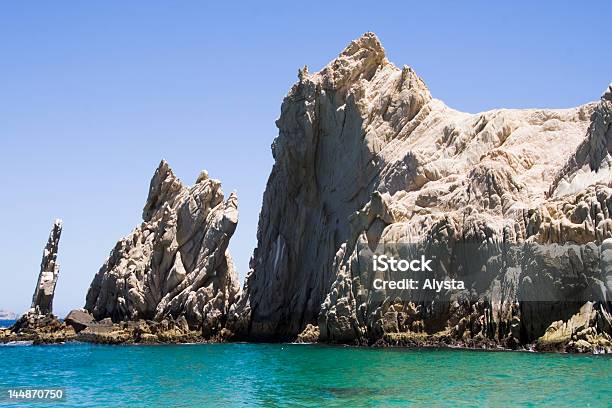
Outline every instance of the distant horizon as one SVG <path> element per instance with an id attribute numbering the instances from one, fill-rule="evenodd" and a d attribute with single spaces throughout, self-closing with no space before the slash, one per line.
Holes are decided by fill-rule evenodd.
<path id="1" fill-rule="evenodd" d="M 192 185 L 202 169 L 221 182 L 226 197 L 236 189 L 238 196 L 239 224 L 229 247 L 242 283 L 256 242 L 257 224 L 265 185 L 273 164 L 270 146 L 277 133 L 275 124 L 283 98 L 297 79 L 297 70 L 306 64 L 314 73 L 326 65 L 353 40 L 369 30 L 379 37 L 391 63 L 411 66 L 438 99 L 454 109 L 473 113 L 496 109 L 567 109 L 596 101 L 612 80 L 612 57 L 601 44 L 612 35 L 612 25 L 606 21 L 612 13 L 612 4 L 514 3 L 510 5 L 476 3 L 469 8 L 458 5 L 392 4 L 385 10 L 354 1 L 350 4 L 315 2 L 297 12 L 284 3 L 237 6 L 191 2 L 176 4 L 111 2 L 93 5 L 77 4 L 4 5 L 0 14 L 0 49 L 5 57 L 0 65 L 0 82 L 5 96 L 0 104 L 1 159 L 8 170 L 0 203 L 5 229 L 0 239 L 4 263 L 0 270 L 0 310 L 21 314 L 29 309 L 45 244 L 55 218 L 65 221 L 59 248 L 60 272 L 53 312 L 63 318 L 71 309 L 84 307 L 87 287 L 117 241 L 139 225 L 151 178 L 160 160 L 165 159 L 185 185 Z"/>

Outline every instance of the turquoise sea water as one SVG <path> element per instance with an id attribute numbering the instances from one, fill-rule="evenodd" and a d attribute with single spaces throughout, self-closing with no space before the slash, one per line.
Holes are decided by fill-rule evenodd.
<path id="1" fill-rule="evenodd" d="M 67 407 L 77 406 L 108 407 L 130 406 L 139 407 L 169 406 L 178 407 L 203 406 L 408 406 L 585 406 L 604 407 L 612 405 L 612 359 L 606 356 L 572 355 L 446 350 L 369 349 L 312 345 L 270 344 L 244 344 L 113 346 L 71 343 L 63 345 L 35 346 L 13 345 L 0 346 L 0 390 L 16 387 L 63 387 L 66 394 L 65 401 L 56 406 Z M 2 395 L 0 406 L 24 406 L 8 402 Z"/>

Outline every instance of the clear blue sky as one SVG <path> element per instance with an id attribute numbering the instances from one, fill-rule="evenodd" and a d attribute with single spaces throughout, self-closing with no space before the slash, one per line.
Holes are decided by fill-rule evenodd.
<path id="1" fill-rule="evenodd" d="M 393 63 L 411 65 L 430 87 L 432 94 L 456 109 L 473 112 L 500 107 L 572 107 L 598 98 L 612 78 L 612 55 L 610 51 L 612 2 L 557 2 L 468 2 L 448 2 L 433 6 L 424 2 L 247 2 L 243 5 L 182 1 L 99 1 L 97 2 L 3 2 L 0 6 L 0 159 L 4 170 L 0 189 L 2 224 L 0 239 L 0 308 L 22 313 L 30 304 L 44 245 L 55 216 L 65 219 L 60 250 L 61 269 L 54 309 L 61 317 L 73 307 L 82 307 L 88 285 L 116 242 L 138 224 L 152 174 L 161 158 L 166 158 L 183 181 L 192 185 L 201 168 L 222 181 L 226 194 L 235 189 L 239 197 L 240 223 L 230 246 L 243 280 L 254 244 L 263 189 L 272 164 L 270 145 L 277 132 L 274 124 L 284 95 L 297 78 L 297 69 L 307 63 L 313 72 L 335 57 L 352 40 L 367 30 L 377 32 Z"/>

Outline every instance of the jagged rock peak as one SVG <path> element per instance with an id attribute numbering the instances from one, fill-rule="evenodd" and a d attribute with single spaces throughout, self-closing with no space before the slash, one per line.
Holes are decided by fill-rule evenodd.
<path id="1" fill-rule="evenodd" d="M 311 75 L 315 79 L 322 83 L 324 88 L 340 88 L 355 84 L 362 80 L 379 85 L 384 81 L 374 81 L 374 74 L 386 69 L 386 75 L 382 75 L 382 78 L 401 71 L 402 75 L 400 85 L 407 79 L 414 79 L 423 90 L 427 89 L 423 81 L 419 78 L 411 67 L 405 65 L 400 69 L 387 60 L 385 51 L 378 37 L 373 32 L 367 32 L 352 42 L 340 53 L 338 57 L 330 62 L 318 73 Z M 306 66 L 304 70 L 300 70 L 300 75 L 308 71 Z"/>
<path id="2" fill-rule="evenodd" d="M 156 170 L 154 175 L 150 183 L 149 191 L 146 203 L 144 207 L 142 217 L 144 221 L 150 220 L 156 212 L 158 212 L 165 202 L 169 202 L 170 203 L 180 192 L 184 187 L 179 179 L 177 178 L 166 160 L 162 159 Z"/>
<path id="3" fill-rule="evenodd" d="M 601 99 L 606 100 L 612 101 L 612 83 L 610 83 L 607 89 L 602 96 Z"/>
<path id="4" fill-rule="evenodd" d="M 369 58 L 379 62 L 380 64 L 387 63 L 385 51 L 378 37 L 372 32 L 367 32 L 350 43 L 339 55 L 337 61 L 342 59 L 355 61 Z"/>
<path id="5" fill-rule="evenodd" d="M 309 77 L 315 82 L 321 84 L 323 89 L 347 89 L 352 85 L 362 79 L 370 80 L 379 69 L 390 64 L 386 58 L 384 49 L 375 34 L 371 33 L 366 33 L 353 41 L 340 53 L 338 57 L 329 63 L 319 72 Z M 300 71 L 300 77 L 305 77 L 304 73 L 308 73 L 307 69 Z"/>
<path id="6" fill-rule="evenodd" d="M 277 125 L 279 133 L 272 146 L 275 161 L 264 195 L 255 248 L 242 294 L 231 315 L 234 331 L 247 339 L 290 340 L 317 335 L 324 341 L 375 342 L 389 334 L 454 333 L 459 341 L 488 338 L 511 347 L 537 339 L 553 321 L 568 319 L 587 300 L 597 302 L 611 297 L 575 279 L 574 252 L 580 253 L 583 274 L 594 282 L 601 276 L 598 245 L 612 237 L 612 157 L 609 152 L 611 105 L 607 91 L 602 100 L 569 109 L 498 109 L 475 114 L 460 112 L 431 97 L 425 84 L 410 67 L 398 68 L 386 60 L 382 46 L 372 33 L 353 42 L 319 73 L 299 70 L 299 80 L 284 99 Z M 447 293 L 413 306 L 406 298 L 396 301 L 394 292 L 372 287 L 375 276 L 367 267 L 366 253 L 398 243 L 408 243 L 440 260 L 435 278 L 466 276 L 466 291 Z M 572 305 L 566 305 L 562 296 L 552 309 L 531 307 L 529 293 L 561 293 L 574 285 L 580 288 Z M 490 263 L 481 266 L 479 248 L 487 249 L 490 242 L 492 251 L 500 245 L 515 246 L 518 252 L 502 269 L 497 252 Z M 488 279 L 469 281 L 468 266 L 487 271 Z M 550 266 L 562 279 L 558 282 L 542 278 L 539 271 Z M 555 179 L 563 179 L 559 190 L 551 186 Z M 501 305 L 494 299 L 508 299 Z M 565 276 L 573 283 L 564 285 Z"/>
<path id="7" fill-rule="evenodd" d="M 239 290 L 236 273 L 227 247 L 238 223 L 237 196 L 233 192 L 225 202 L 220 181 L 209 178 L 207 171 L 201 172 L 193 186 L 187 187 L 178 179 L 166 161 L 162 159 L 150 183 L 149 193 L 143 211 L 143 222 L 129 235 L 118 242 L 93 280 L 87 295 L 85 309 L 98 320 L 108 318 L 118 321 L 145 319 L 159 320 L 185 318 L 191 329 L 201 329 L 208 337 L 223 328 L 226 313 Z"/>
<path id="8" fill-rule="evenodd" d="M 54 223 L 46 245 L 44 249 L 41 264 L 39 275 L 36 287 L 33 295 L 30 313 L 34 313 L 40 315 L 44 315 L 52 313 L 53 298 L 57 281 L 59 274 L 59 266 L 57 259 L 58 248 L 62 230 L 62 219 L 56 219 Z"/>

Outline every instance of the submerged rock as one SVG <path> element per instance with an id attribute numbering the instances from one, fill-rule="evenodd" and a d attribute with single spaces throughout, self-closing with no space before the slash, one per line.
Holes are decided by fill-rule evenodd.
<path id="1" fill-rule="evenodd" d="M 383 342 L 524 347 L 540 338 L 554 321 L 568 319 L 587 302 L 593 302 L 610 312 L 611 268 L 605 242 L 612 237 L 612 144 L 610 87 L 599 101 L 568 109 L 500 109 L 474 114 L 456 111 L 432 96 L 424 83 L 410 67 L 399 68 L 389 62 L 376 35 L 366 32 L 317 74 L 300 69 L 298 80 L 283 101 L 277 125 L 279 133 L 272 146 L 275 163 L 266 186 L 257 235 L 258 241 L 241 295 L 231 313 L 231 328 L 239 337 L 256 340 L 291 340 L 318 325 L 321 341 L 374 344 Z M 414 298 L 409 291 L 400 292 L 372 287 L 376 276 L 367 265 L 376 249 L 410 244 L 410 250 L 434 259 L 434 279 L 464 279 L 465 290 L 442 291 L 427 298 Z"/>
<path id="2" fill-rule="evenodd" d="M 235 268 L 227 248 L 238 222 L 237 197 L 233 192 L 225 202 L 220 181 L 209 178 L 206 172 L 201 173 L 193 186 L 187 187 L 175 176 L 166 161 L 161 161 L 151 181 L 148 197 L 142 213 L 143 222 L 129 235 L 118 242 L 105 263 L 94 278 L 87 294 L 85 309 L 98 321 L 109 317 L 114 322 L 146 320 L 163 321 L 181 319 L 190 330 L 196 330 L 207 339 L 219 332 L 224 326 L 228 310 L 239 290 Z M 88 328 L 79 334 L 87 335 Z"/>

